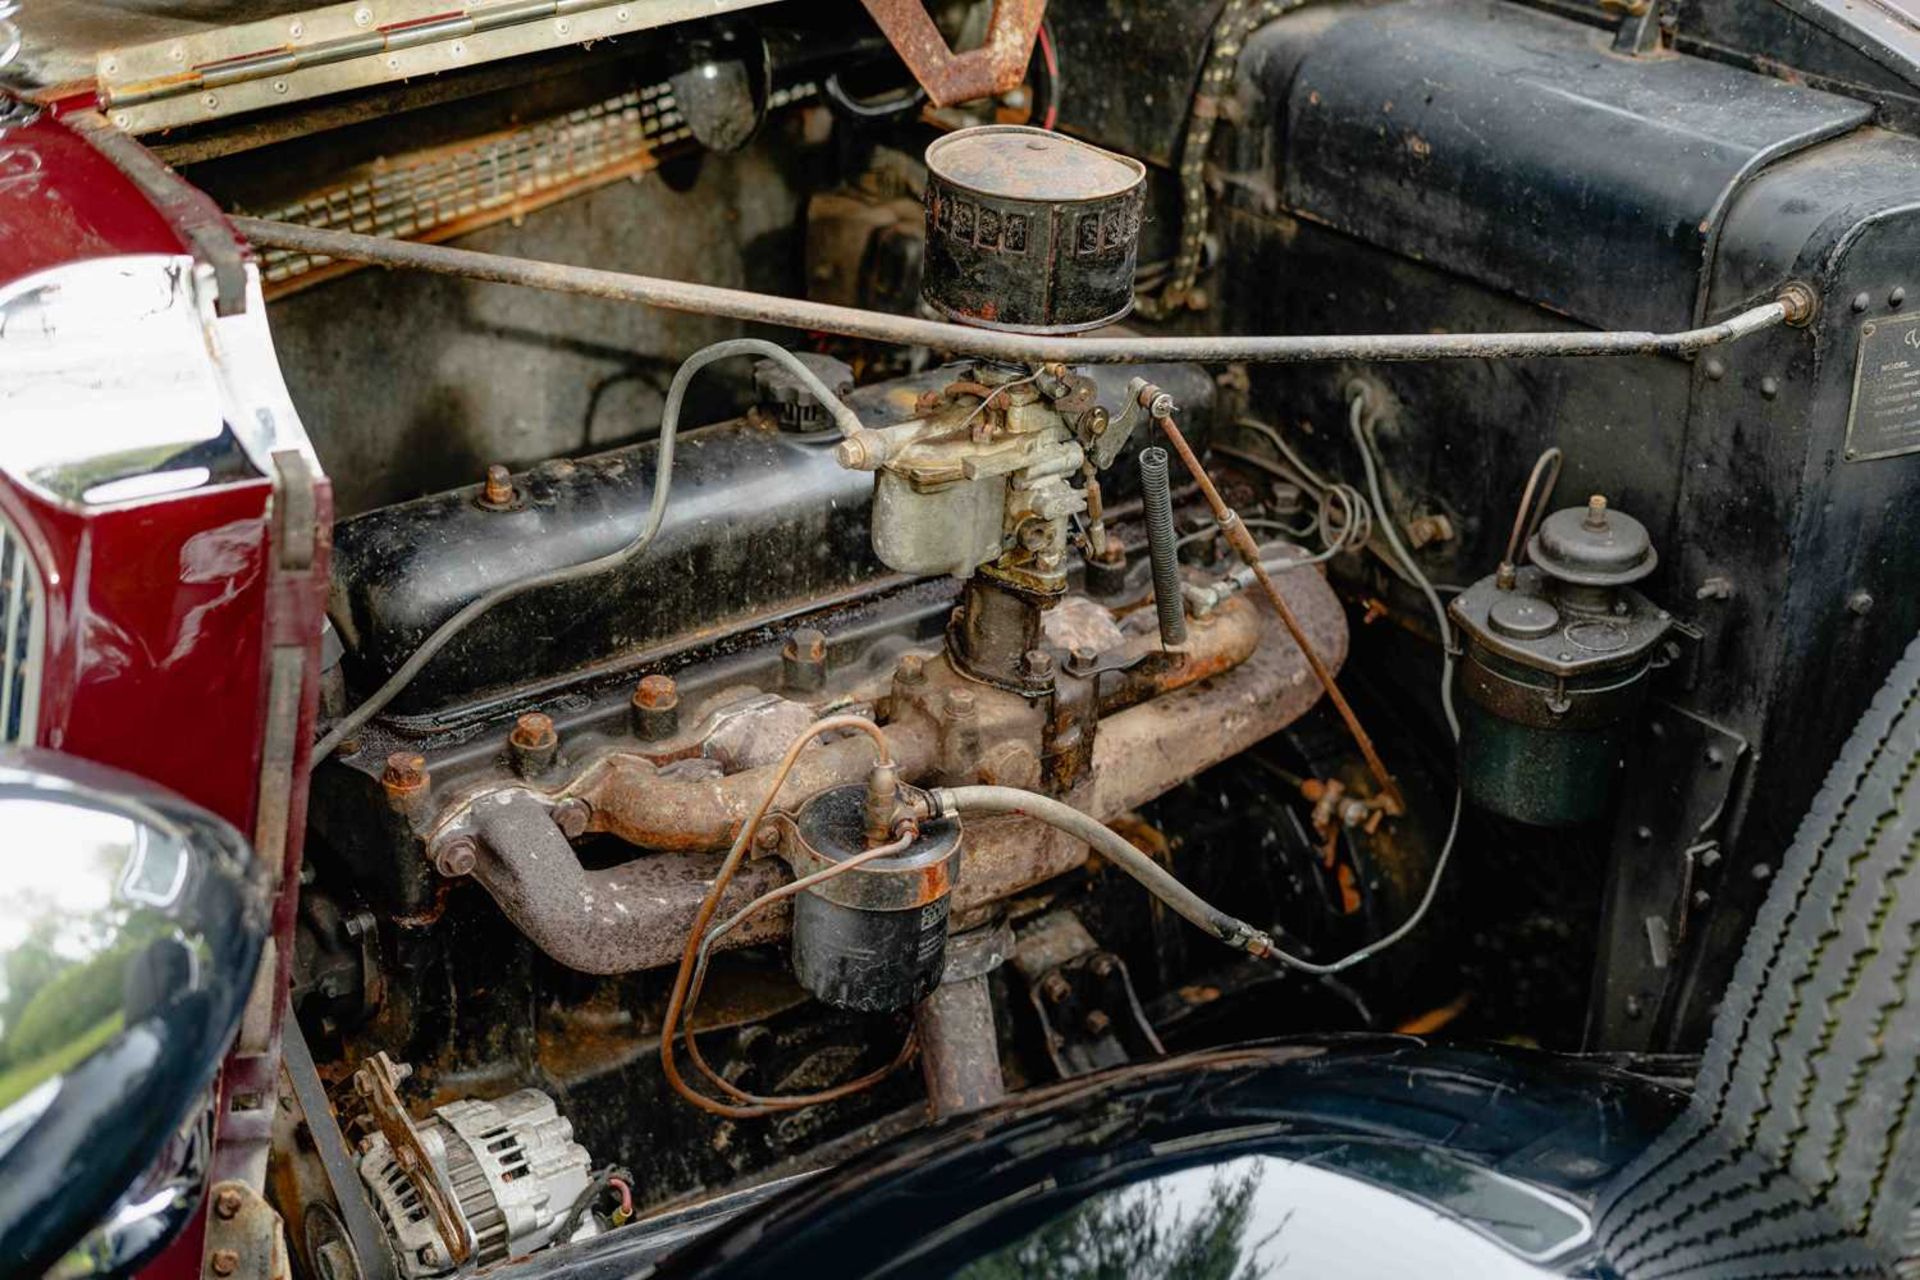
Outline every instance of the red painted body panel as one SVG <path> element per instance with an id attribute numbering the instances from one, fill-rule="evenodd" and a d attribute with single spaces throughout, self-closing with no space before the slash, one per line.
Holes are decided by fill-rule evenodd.
<path id="1" fill-rule="evenodd" d="M 118 169 L 88 143 L 47 111 L 27 125 L 0 131 L 0 283 L 67 262 L 122 254 L 183 252 L 184 240 Z"/>
<path id="2" fill-rule="evenodd" d="M 50 580 L 45 682 L 41 694 L 41 745 L 136 772 L 209 808 L 245 831 L 253 827 L 264 711 L 263 656 L 270 483 L 259 481 L 215 488 L 116 510 L 76 514 L 25 492 L 8 505 L 18 524 L 35 529 L 48 558 L 42 564 Z"/>
<path id="3" fill-rule="evenodd" d="M 0 475 L 0 506 L 31 543 L 47 583 L 48 624 L 39 731 L 40 744 L 128 770 L 170 787 L 250 833 L 256 830 L 267 719 L 268 653 L 274 644 L 306 646 L 285 858 L 275 910 L 278 1009 L 284 1010 L 306 803 L 307 750 L 317 703 L 319 636 L 326 592 L 331 501 L 324 479 L 316 489 L 316 552 L 311 569 L 277 571 L 271 480 L 240 481 L 115 508 L 74 511 Z M 188 187 L 156 204 L 80 134 L 48 112 L 29 124 L 0 132 L 0 284 L 73 261 L 117 255 L 186 252 L 189 239 L 171 220 L 211 206 Z M 228 1057 L 221 1088 L 213 1177 L 228 1176 L 269 1138 L 262 1124 L 240 1125 L 228 1104 L 234 1092 L 274 1096 L 279 1027 L 276 1019 L 269 1052 Z M 200 1276 L 206 1224 L 202 1213 L 141 1275 L 142 1280 L 193 1280 Z"/>

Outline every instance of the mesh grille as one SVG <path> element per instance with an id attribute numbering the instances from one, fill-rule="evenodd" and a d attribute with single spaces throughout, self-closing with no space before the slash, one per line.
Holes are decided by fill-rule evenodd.
<path id="1" fill-rule="evenodd" d="M 36 731 L 42 659 L 43 591 L 37 568 L 20 535 L 4 518 L 0 516 L 0 745 L 33 743 Z"/>
<path id="2" fill-rule="evenodd" d="M 659 82 L 545 121 L 456 147 L 397 159 L 262 214 L 268 218 L 318 228 L 405 239 L 441 239 L 529 211 L 550 202 L 654 167 L 662 151 L 690 137 L 668 84 Z M 293 250 L 265 248 L 261 264 L 270 293 L 314 281 L 323 268 L 348 269 L 354 265 Z M 805 84 L 774 92 L 769 107 L 780 107 L 815 96 L 815 85 Z"/>

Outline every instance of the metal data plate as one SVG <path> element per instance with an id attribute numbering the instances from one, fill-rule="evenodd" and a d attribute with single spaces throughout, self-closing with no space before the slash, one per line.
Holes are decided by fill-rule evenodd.
<path id="1" fill-rule="evenodd" d="M 1867 322 L 1860 328 L 1859 347 L 1844 454 L 1847 461 L 1860 461 L 1920 451 L 1920 316 L 1902 319 L 1886 319 Z"/>
<path id="2" fill-rule="evenodd" d="M 251 111 L 553 49 L 616 37 L 627 33 L 759 6 L 773 0 L 498 0 L 452 8 L 446 0 L 353 0 L 319 9 L 101 53 L 97 69 L 105 110 L 117 127 L 138 134 L 231 117 Z"/>

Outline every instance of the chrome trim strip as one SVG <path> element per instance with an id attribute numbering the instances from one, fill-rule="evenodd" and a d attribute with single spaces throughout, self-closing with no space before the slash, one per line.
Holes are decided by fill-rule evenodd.
<path id="1" fill-rule="evenodd" d="M 0 513 L 0 656 L 0 745 L 33 745 L 37 734 L 40 690 L 44 669 L 44 642 L 45 590 L 41 573 L 24 538 L 4 514 Z"/>

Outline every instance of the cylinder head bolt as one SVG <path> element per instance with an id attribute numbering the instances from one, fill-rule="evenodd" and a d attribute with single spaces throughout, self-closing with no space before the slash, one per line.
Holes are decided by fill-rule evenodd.
<path id="1" fill-rule="evenodd" d="M 1484 808 L 1536 826 L 1570 826 L 1603 814 L 1625 739 L 1644 697 L 1653 659 L 1672 624 L 1671 617 L 1631 586 L 1654 572 L 1659 559 L 1645 526 L 1595 494 L 1586 505 L 1549 514 L 1526 547 L 1529 563 L 1507 579 L 1487 576 L 1457 597 L 1448 611 L 1466 642 L 1459 680 L 1463 695 L 1461 780 L 1470 798 Z"/>
<path id="2" fill-rule="evenodd" d="M 900 853 L 879 858 L 800 893 L 794 898 L 792 956 L 795 973 L 804 988 L 825 1003 L 862 1012 L 889 1012 L 910 1007 L 935 989 L 944 970 L 951 894 L 959 872 L 961 833 L 957 818 L 924 822 L 912 844 Z M 870 848 L 869 817 L 874 807 L 868 784 L 855 783 L 825 790 L 806 801 L 795 816 L 790 852 L 796 877 L 818 872 Z"/>
<path id="3" fill-rule="evenodd" d="M 921 298 L 937 312 L 968 325 L 1038 334 L 1062 334 L 1094 328 L 1122 319 L 1132 308 L 1138 237 L 1144 208 L 1145 168 L 1140 162 L 1051 131 L 1021 126 L 990 125 L 956 131 L 934 142 L 927 150 L 926 249 Z"/>

